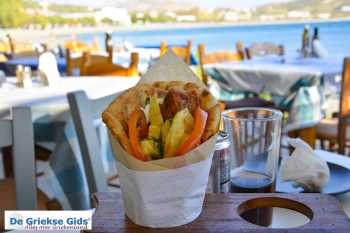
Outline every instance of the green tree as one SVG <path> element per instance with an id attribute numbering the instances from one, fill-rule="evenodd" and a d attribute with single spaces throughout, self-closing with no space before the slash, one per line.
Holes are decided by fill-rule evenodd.
<path id="1" fill-rule="evenodd" d="M 39 15 L 35 15 L 32 20 L 32 23 L 43 26 L 46 26 L 47 25 L 49 21 L 47 17 L 45 16 Z"/>
<path id="2" fill-rule="evenodd" d="M 9 27 L 16 27 L 20 26 L 23 22 L 22 21 L 21 15 L 23 14 L 23 4 L 21 0 L 0 0 L 0 27 L 8 28 Z"/>
<path id="3" fill-rule="evenodd" d="M 101 21 L 102 23 L 112 25 L 114 23 L 113 20 L 112 20 L 109 18 L 103 18 Z"/>
<path id="4" fill-rule="evenodd" d="M 78 22 L 84 25 L 92 26 L 96 25 L 96 22 L 94 18 L 92 17 L 84 17 L 79 19 L 78 18 Z"/>

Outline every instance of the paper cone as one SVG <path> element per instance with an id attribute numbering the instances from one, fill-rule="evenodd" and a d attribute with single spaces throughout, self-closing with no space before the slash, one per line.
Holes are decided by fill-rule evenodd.
<path id="1" fill-rule="evenodd" d="M 214 136 L 190 152 L 182 156 L 145 162 L 139 160 L 125 151 L 117 140 L 111 136 L 112 147 L 117 160 L 117 166 L 126 215 L 135 223 L 139 225 L 157 228 L 169 227 L 173 227 L 189 223 L 199 216 L 201 212 L 211 165 L 213 152 L 217 136 Z M 186 64 L 181 61 L 174 53 L 170 51 L 160 58 L 141 79 L 139 83 L 152 83 L 156 81 L 177 81 L 192 82 L 202 87 L 206 87 L 203 84 Z"/>

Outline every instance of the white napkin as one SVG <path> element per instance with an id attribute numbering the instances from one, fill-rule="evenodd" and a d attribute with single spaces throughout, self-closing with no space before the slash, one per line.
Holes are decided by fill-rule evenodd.
<path id="1" fill-rule="evenodd" d="M 56 58 L 54 54 L 50 52 L 46 52 L 42 54 L 41 54 L 39 58 L 39 68 L 38 66 L 39 72 L 39 76 L 42 82 L 47 86 L 51 85 L 55 83 L 59 80 L 60 76 L 58 69 L 57 62 Z"/>
<path id="2" fill-rule="evenodd" d="M 314 151 L 307 143 L 300 139 L 288 139 L 290 145 L 295 148 L 294 152 L 287 158 L 283 159 L 280 172 L 281 177 L 282 181 L 289 181 L 294 182 L 295 186 L 299 186 L 303 188 L 307 192 L 318 192 L 329 182 L 330 172 L 326 161 L 317 156 Z"/>

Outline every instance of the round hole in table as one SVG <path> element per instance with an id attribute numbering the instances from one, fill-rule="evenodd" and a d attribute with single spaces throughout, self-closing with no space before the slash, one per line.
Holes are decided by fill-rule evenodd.
<path id="1" fill-rule="evenodd" d="M 302 203 L 292 200 L 283 198 L 269 197 L 262 198 L 251 199 L 242 203 L 238 206 L 237 211 L 241 218 L 245 220 L 256 225 L 271 228 L 293 228 L 302 226 L 310 222 L 313 218 L 313 212 L 309 207 Z"/>

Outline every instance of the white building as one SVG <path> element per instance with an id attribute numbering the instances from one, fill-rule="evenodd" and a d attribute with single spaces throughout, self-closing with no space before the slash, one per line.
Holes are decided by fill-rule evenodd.
<path id="1" fill-rule="evenodd" d="M 159 15 L 158 11 L 154 10 L 152 10 L 149 12 L 149 16 L 152 18 L 157 18 Z"/>
<path id="2" fill-rule="evenodd" d="M 227 12 L 225 12 L 224 15 L 224 20 L 227 21 L 237 21 L 240 19 L 240 15 L 237 12 L 231 11 Z"/>
<path id="3" fill-rule="evenodd" d="M 50 14 L 49 9 L 48 11 L 49 4 L 47 0 L 43 0 L 39 1 L 39 4 L 41 7 L 42 8 L 41 13 L 42 14 L 46 16 L 49 16 Z"/>
<path id="4" fill-rule="evenodd" d="M 306 18 L 310 18 L 311 16 L 310 12 L 306 11 L 290 11 L 289 10 L 288 15 L 287 17 L 289 18 L 302 19 Z"/>
<path id="5" fill-rule="evenodd" d="M 24 9 L 25 13 L 29 15 L 34 15 L 38 12 L 36 10 L 31 8 L 26 8 L 28 9 Z"/>
<path id="6" fill-rule="evenodd" d="M 166 11 L 165 14 L 166 17 L 172 18 L 176 18 L 177 15 L 175 15 L 177 14 L 172 11 Z"/>
<path id="7" fill-rule="evenodd" d="M 69 19 L 78 19 L 86 17 L 92 17 L 92 18 L 96 15 L 92 12 L 85 12 L 87 13 L 83 12 L 85 13 L 65 13 L 55 14 L 58 16 Z"/>
<path id="8" fill-rule="evenodd" d="M 136 14 L 136 18 L 139 20 L 144 19 L 145 15 L 143 12 L 137 12 Z"/>
<path id="9" fill-rule="evenodd" d="M 350 6 L 348 5 L 344 5 L 346 6 L 342 6 L 341 9 L 342 12 L 350 12 Z"/>
<path id="10" fill-rule="evenodd" d="M 244 8 L 243 7 L 242 12 L 246 13 L 251 14 L 251 12 L 255 9 L 250 8 L 246 8 L 248 7 Z"/>
<path id="11" fill-rule="evenodd" d="M 319 13 L 318 16 L 318 18 L 323 19 L 329 19 L 331 15 L 329 14 L 331 13 Z"/>
<path id="12" fill-rule="evenodd" d="M 271 21 L 276 20 L 276 17 L 273 15 L 269 15 L 263 14 L 265 15 L 260 15 L 259 18 L 261 21 Z"/>
<path id="13" fill-rule="evenodd" d="M 197 19 L 195 15 L 180 15 L 176 17 L 176 20 L 179 22 L 195 22 Z"/>
<path id="14" fill-rule="evenodd" d="M 240 14 L 239 18 L 240 16 L 240 20 L 250 20 L 252 16 L 251 13 L 242 13 L 244 14 Z"/>
<path id="15" fill-rule="evenodd" d="M 125 8 L 108 7 L 104 7 L 98 11 L 95 12 L 94 15 L 96 21 L 99 22 L 106 18 L 111 20 L 114 22 L 122 24 L 131 24 L 131 18 L 129 14 L 127 9 Z"/>

